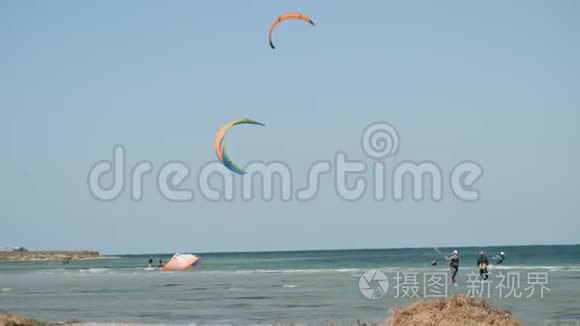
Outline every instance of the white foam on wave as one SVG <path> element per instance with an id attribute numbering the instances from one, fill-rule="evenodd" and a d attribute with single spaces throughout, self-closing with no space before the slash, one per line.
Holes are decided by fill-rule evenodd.
<path id="1" fill-rule="evenodd" d="M 240 291 L 245 291 L 245 289 L 241 288 L 232 287 L 227 290 L 237 292 Z"/>
<path id="2" fill-rule="evenodd" d="M 510 266 L 504 265 L 490 265 L 488 270 L 539 270 L 537 271 L 547 270 L 551 272 L 561 272 L 559 271 L 568 272 L 580 272 L 580 266 L 572 265 L 557 265 L 553 266 L 547 265 L 540 265 L 536 266 L 526 265 L 519 265 L 521 266 L 515 265 Z"/>
<path id="3" fill-rule="evenodd" d="M 292 269 L 270 270 L 256 270 L 253 272 L 260 273 L 350 273 L 354 272 L 361 271 L 361 269 L 349 268 L 339 268 L 337 269 Z"/>
<path id="4" fill-rule="evenodd" d="M 161 269 L 158 267 L 135 267 L 136 270 L 143 271 L 155 271 Z"/>
<path id="5" fill-rule="evenodd" d="M 80 269 L 79 272 L 84 273 L 100 274 L 109 272 L 109 269 L 105 268 L 91 268 L 87 269 Z"/>
<path id="6" fill-rule="evenodd" d="M 340 268 L 318 269 L 266 269 L 244 270 L 207 270 L 201 269 L 197 272 L 205 274 L 270 274 L 293 273 L 359 273 L 363 273 L 369 270 L 375 269 L 380 270 L 401 270 L 405 268 L 394 268 L 380 267 L 378 268 Z"/>
<path id="7" fill-rule="evenodd" d="M 337 272 L 345 272 L 343 273 L 350 272 L 354 272 L 359 271 L 359 269 L 351 268 L 340 268 L 335 270 Z"/>
<path id="8" fill-rule="evenodd" d="M 267 274 L 290 273 L 349 273 L 364 272 L 370 269 L 350 268 L 338 268 L 336 269 L 266 269 L 246 270 L 224 271 L 225 270 L 218 271 L 214 271 L 200 270 L 199 273 L 216 274 L 253 274 L 257 273 L 260 274 Z"/>
<path id="9" fill-rule="evenodd" d="M 13 290 L 10 288 L 1 288 L 1 292 L 9 292 Z"/>
<path id="10" fill-rule="evenodd" d="M 297 286 L 298 285 L 290 284 L 285 284 L 281 286 L 284 288 L 296 288 Z"/>

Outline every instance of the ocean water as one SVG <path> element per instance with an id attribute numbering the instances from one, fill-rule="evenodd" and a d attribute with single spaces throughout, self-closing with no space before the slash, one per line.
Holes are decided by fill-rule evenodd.
<path id="1" fill-rule="evenodd" d="M 433 275 L 444 276 L 449 271 L 446 262 L 438 256 L 432 248 L 406 249 L 314 251 L 248 253 L 194 253 L 202 257 L 202 266 L 198 271 L 178 272 L 149 271 L 145 269 L 149 255 L 130 255 L 102 260 L 73 261 L 66 265 L 59 262 L 0 262 L 0 310 L 26 315 L 39 319 L 55 321 L 75 319 L 95 323 L 122 322 L 157 324 L 274 324 L 284 322 L 322 323 L 335 322 L 350 323 L 357 320 L 379 322 L 386 318 L 388 309 L 409 304 L 427 295 L 438 296 L 468 293 L 486 298 L 499 307 L 510 310 L 515 318 L 524 320 L 528 325 L 545 325 L 548 320 L 580 324 L 580 245 L 565 246 L 540 246 L 469 248 L 459 248 L 461 263 L 457 287 L 448 286 L 430 287 L 427 280 Z M 502 250 L 508 255 L 503 265 L 490 267 L 490 280 L 484 284 L 476 278 L 476 257 L 482 248 L 490 257 Z M 368 270 L 379 270 L 387 277 L 388 287 L 374 280 L 366 283 L 372 289 L 383 286 L 384 295 L 369 300 L 360 290 L 361 278 Z M 167 262 L 172 254 L 155 255 L 154 261 L 161 257 Z M 536 279 L 536 285 L 530 287 L 535 276 L 548 279 Z M 541 283 L 545 286 L 543 299 L 540 294 Z M 438 266 L 431 266 L 432 259 L 438 259 Z M 440 248 L 448 253 L 450 248 Z"/>

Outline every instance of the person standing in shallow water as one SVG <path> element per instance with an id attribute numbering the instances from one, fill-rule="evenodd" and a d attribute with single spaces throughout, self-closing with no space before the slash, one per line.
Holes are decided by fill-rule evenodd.
<path id="1" fill-rule="evenodd" d="M 158 261 L 158 267 L 163 267 L 163 261 L 161 257 L 160 257 Z"/>
<path id="2" fill-rule="evenodd" d="M 148 262 L 148 267 L 150 268 L 152 267 L 153 259 L 150 255 Z"/>
<path id="3" fill-rule="evenodd" d="M 488 272 L 487 268 L 489 264 L 488 258 L 486 257 L 484 252 L 482 250 L 477 260 L 477 264 L 479 268 L 480 276 L 483 280 L 487 280 L 488 278 Z"/>
<path id="4" fill-rule="evenodd" d="M 454 250 L 451 255 L 451 256 L 445 258 L 449 263 L 449 265 L 451 269 L 452 274 L 451 279 L 454 286 L 457 286 L 456 277 L 459 267 L 459 258 L 458 251 Z"/>

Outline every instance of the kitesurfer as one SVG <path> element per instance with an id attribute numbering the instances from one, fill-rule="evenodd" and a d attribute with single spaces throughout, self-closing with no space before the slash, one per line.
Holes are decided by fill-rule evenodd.
<path id="1" fill-rule="evenodd" d="M 477 260 L 477 264 L 479 268 L 480 276 L 483 280 L 487 280 L 488 278 L 488 272 L 487 267 L 489 264 L 488 258 L 485 255 L 484 251 L 481 251 L 479 256 Z"/>
<path id="2" fill-rule="evenodd" d="M 445 256 L 445 258 L 449 263 L 452 273 L 451 279 L 454 286 L 457 286 L 456 280 L 456 276 L 458 272 L 459 266 L 459 255 L 457 250 L 454 250 L 451 255 L 452 256 Z"/>
<path id="3" fill-rule="evenodd" d="M 501 251 L 500 254 L 493 257 L 496 261 L 495 264 L 498 265 L 502 264 L 505 258 L 505 255 L 503 251 Z"/>

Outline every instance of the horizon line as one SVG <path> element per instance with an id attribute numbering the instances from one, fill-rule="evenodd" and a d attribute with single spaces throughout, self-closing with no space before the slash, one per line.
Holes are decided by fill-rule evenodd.
<path id="1" fill-rule="evenodd" d="M 144 252 L 142 253 L 112 253 L 102 254 L 102 256 L 133 256 L 150 255 L 154 256 L 159 255 L 164 255 L 176 253 L 190 253 L 198 255 L 207 254 L 248 254 L 271 253 L 286 253 L 309 252 L 349 251 L 382 250 L 394 250 L 417 249 L 450 248 L 475 248 L 498 247 L 503 247 L 507 248 L 514 247 L 538 247 L 561 246 L 579 246 L 580 243 L 563 243 L 541 244 L 536 243 L 534 244 L 511 244 L 497 245 L 493 244 L 489 245 L 467 245 L 451 246 L 447 245 L 433 246 L 412 246 L 390 247 L 348 248 L 309 249 L 292 249 L 252 250 L 240 250 L 218 251 L 195 251 L 185 250 L 151 253 Z"/>

